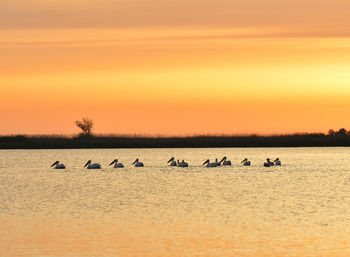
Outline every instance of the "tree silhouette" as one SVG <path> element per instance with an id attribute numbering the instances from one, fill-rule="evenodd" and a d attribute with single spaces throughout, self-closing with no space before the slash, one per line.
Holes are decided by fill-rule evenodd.
<path id="1" fill-rule="evenodd" d="M 91 119 L 87 118 L 82 118 L 82 121 L 75 121 L 76 126 L 82 130 L 82 132 L 78 135 L 83 136 L 92 136 L 93 121 Z"/>
<path id="2" fill-rule="evenodd" d="M 347 133 L 346 129 L 344 128 L 339 129 L 336 133 L 338 135 L 346 135 Z"/>
<path id="3" fill-rule="evenodd" d="M 328 135 L 332 135 L 331 136 L 335 135 L 335 131 L 332 129 L 331 128 L 328 132 Z"/>

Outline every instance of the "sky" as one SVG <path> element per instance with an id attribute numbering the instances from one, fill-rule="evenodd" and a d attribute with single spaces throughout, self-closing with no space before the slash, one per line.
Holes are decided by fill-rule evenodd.
<path id="1" fill-rule="evenodd" d="M 234 134 L 277 134 L 315 132 L 326 132 L 330 129 L 350 128 L 350 122 L 347 118 L 350 111 L 350 21 L 349 17 L 350 4 L 349 0 L 191 0 L 161 0 L 3 0 L 0 4 L 0 87 L 1 91 L 0 112 L 0 134 L 60 134 L 71 135 L 80 132 L 73 122 L 87 116 L 95 122 L 94 133 L 165 135 Z"/>

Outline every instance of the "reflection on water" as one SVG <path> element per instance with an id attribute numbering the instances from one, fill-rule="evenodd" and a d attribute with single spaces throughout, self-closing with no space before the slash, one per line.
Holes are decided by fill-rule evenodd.
<path id="1" fill-rule="evenodd" d="M 350 214 L 350 148 L 282 148 L 266 149 L 262 148 L 236 149 L 217 148 L 213 149 L 139 149 L 59 150 L 26 150 L 0 151 L 0 256 L 187 256 L 350 256 L 349 218 Z M 234 165 L 230 167 L 206 168 L 200 165 L 208 158 L 212 160 L 226 155 Z M 166 163 L 171 156 L 188 161 L 190 168 L 169 167 Z M 267 168 L 262 166 L 266 157 L 282 159 L 282 166 Z M 89 159 L 102 164 L 102 170 L 87 170 L 82 167 Z M 116 158 L 125 164 L 125 169 L 115 169 L 107 165 Z M 67 170 L 55 170 L 49 167 L 56 159 L 65 164 Z M 137 158 L 144 162 L 145 168 L 136 168 L 130 165 Z M 246 157 L 252 161 L 252 166 L 244 167 L 239 163 Z"/>

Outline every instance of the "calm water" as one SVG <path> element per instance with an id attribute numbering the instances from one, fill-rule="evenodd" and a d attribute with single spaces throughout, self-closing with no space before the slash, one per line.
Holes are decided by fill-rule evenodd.
<path id="1" fill-rule="evenodd" d="M 144 256 L 148 257 L 169 256 L 350 256 L 350 148 L 280 148 L 238 149 L 151 149 L 55 150 L 0 150 L 0 256 L 103 256 Z M 201 166 L 205 159 L 221 158 L 225 154 L 233 163 L 232 167 L 207 168 Z M 189 161 L 190 168 L 166 167 L 166 161 L 172 156 Z M 263 168 L 262 164 L 266 157 L 282 159 L 282 167 Z M 103 164 L 103 170 L 87 170 L 82 167 L 88 159 Z M 127 168 L 117 169 L 107 166 L 114 158 L 119 158 Z M 57 159 L 67 166 L 67 170 L 55 170 L 48 167 Z M 145 164 L 145 168 L 135 168 L 130 165 L 138 156 Z M 243 167 L 238 163 L 246 157 L 252 161 L 252 167 Z"/>

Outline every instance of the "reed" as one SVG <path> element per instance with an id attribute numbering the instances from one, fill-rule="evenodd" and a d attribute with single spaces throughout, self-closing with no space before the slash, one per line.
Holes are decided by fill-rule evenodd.
<path id="1" fill-rule="evenodd" d="M 210 135 L 182 136 L 167 136 L 129 135 L 115 135 L 111 134 L 105 135 L 102 134 L 90 136 L 45 135 L 14 135 L 0 136 L 0 149 L 62 149 L 85 148 L 190 148 L 213 147 L 310 147 L 333 146 L 350 146 L 350 137 L 349 133 L 340 133 L 334 132 L 326 134 L 320 133 L 290 134 L 282 135 Z"/>

